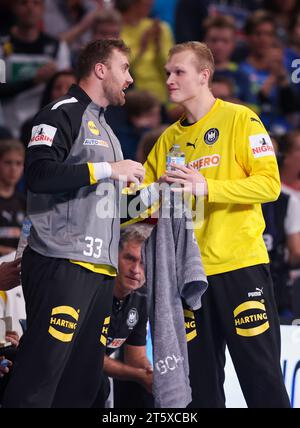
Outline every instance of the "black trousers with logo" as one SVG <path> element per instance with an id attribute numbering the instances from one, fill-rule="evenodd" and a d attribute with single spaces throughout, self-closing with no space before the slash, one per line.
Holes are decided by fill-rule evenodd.
<path id="1" fill-rule="evenodd" d="M 24 252 L 22 262 L 22 282 L 26 304 L 27 318 L 27 329 L 21 341 L 18 353 L 13 368 L 11 378 L 4 395 L 3 407 L 73 407 L 91 407 L 94 402 L 101 384 L 102 371 L 108 325 L 112 302 L 113 285 L 114 281 L 112 277 L 95 273 L 64 259 L 45 257 L 27 247 Z"/>
<path id="2" fill-rule="evenodd" d="M 189 407 L 220 408 L 225 407 L 224 383 L 225 347 L 227 345 L 248 407 L 257 408 L 288 408 L 290 404 L 283 380 L 280 364 L 280 329 L 269 266 L 263 264 L 236 270 L 226 273 L 209 276 L 208 280 L 209 286 L 203 297 L 203 304 L 201 309 L 194 312 L 194 325 L 196 332 L 191 330 L 187 336 L 190 368 L 190 379 L 192 390 L 193 400 Z"/>

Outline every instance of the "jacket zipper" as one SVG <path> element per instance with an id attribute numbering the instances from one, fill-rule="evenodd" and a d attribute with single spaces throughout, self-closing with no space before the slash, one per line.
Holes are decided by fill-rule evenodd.
<path id="1" fill-rule="evenodd" d="M 111 224 L 111 237 L 108 249 L 109 260 L 111 264 L 112 265 L 113 265 L 111 257 L 111 246 L 113 237 L 113 233 L 115 217 L 113 217 Z M 102 109 L 100 109 L 99 116 L 99 122 L 101 125 L 105 130 L 111 143 L 111 144 L 113 151 L 114 158 L 114 162 L 116 162 L 116 155 L 114 146 L 112 140 L 111 141 L 110 135 L 105 126 L 100 122 Z M 104 114 L 104 113 L 102 113 L 104 119 L 105 121 Z M 115 184 L 115 179 L 114 182 Z M 105 122 L 106 124 L 106 121 Z"/>

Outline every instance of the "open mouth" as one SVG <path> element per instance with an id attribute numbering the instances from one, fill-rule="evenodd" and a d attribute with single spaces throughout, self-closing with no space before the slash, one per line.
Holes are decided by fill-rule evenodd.
<path id="1" fill-rule="evenodd" d="M 127 85 L 122 88 L 122 92 L 125 96 L 126 91 L 127 91 L 129 86 Z"/>

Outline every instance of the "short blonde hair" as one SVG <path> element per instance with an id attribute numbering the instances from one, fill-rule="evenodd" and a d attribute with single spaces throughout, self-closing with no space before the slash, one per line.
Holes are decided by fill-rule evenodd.
<path id="1" fill-rule="evenodd" d="M 188 41 L 190 42 L 181 43 L 176 45 L 170 49 L 169 54 L 169 58 L 176 54 L 186 51 L 189 51 L 193 52 L 196 60 L 196 66 L 199 72 L 204 69 L 208 69 L 210 72 L 210 77 L 209 81 L 211 83 L 215 68 L 215 65 L 213 55 L 211 51 L 205 43 L 194 41 Z"/>

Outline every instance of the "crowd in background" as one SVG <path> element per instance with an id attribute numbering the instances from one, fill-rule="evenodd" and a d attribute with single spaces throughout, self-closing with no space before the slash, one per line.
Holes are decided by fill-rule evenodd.
<path id="1" fill-rule="evenodd" d="M 282 193 L 279 200 L 263 207 L 266 223 L 265 240 L 269 251 L 279 313 L 283 322 L 291 322 L 293 318 L 300 316 L 300 200 L 300 0 L 215 1 L 195 0 L 25 0 L 5 1 L 0 0 L 0 56 L 6 64 L 6 83 L 0 86 L 0 256 L 6 255 L 16 248 L 25 211 L 26 185 L 22 179 L 24 150 L 30 139 L 33 118 L 39 109 L 63 95 L 76 80 L 76 62 L 80 50 L 87 42 L 101 38 L 122 38 L 131 49 L 131 71 L 134 81 L 127 94 L 125 107 L 108 107 L 105 117 L 121 142 L 124 158 L 135 159 L 143 163 L 155 142 L 166 126 L 179 118 L 182 112 L 179 107 L 169 104 L 165 85 L 166 77 L 164 67 L 170 48 L 177 42 L 196 40 L 205 42 L 213 52 L 215 63 L 215 72 L 211 87 L 214 96 L 230 102 L 248 105 L 257 113 L 271 135 L 276 148 L 282 181 Z"/>

